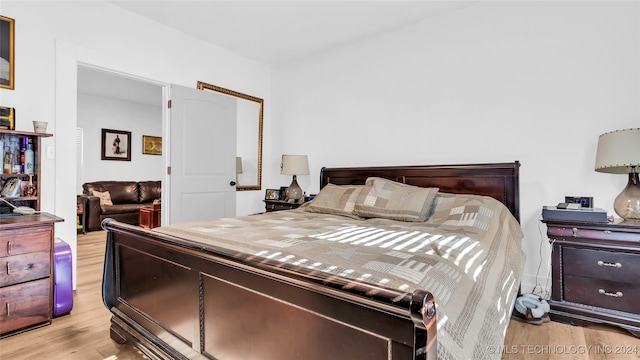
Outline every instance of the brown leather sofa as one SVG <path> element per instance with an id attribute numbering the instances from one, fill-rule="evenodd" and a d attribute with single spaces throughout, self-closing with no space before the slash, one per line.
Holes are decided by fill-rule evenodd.
<path id="1" fill-rule="evenodd" d="M 91 231 L 100 230 L 102 221 L 106 218 L 111 218 L 116 220 L 134 225 L 138 225 L 139 221 L 139 209 L 143 207 L 148 207 L 155 200 L 161 198 L 161 181 L 97 181 L 83 184 L 83 195 L 87 197 L 87 203 L 86 207 L 88 212 L 86 219 L 86 230 Z M 113 205 L 100 204 L 100 198 L 92 195 L 94 190 L 103 193 L 108 191 Z"/>

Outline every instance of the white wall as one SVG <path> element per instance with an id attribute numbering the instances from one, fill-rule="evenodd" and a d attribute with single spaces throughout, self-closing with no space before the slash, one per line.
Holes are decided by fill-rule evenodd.
<path id="1" fill-rule="evenodd" d="M 309 154 L 311 175 L 297 177 L 301 187 L 308 192 L 318 191 L 319 169 L 323 166 L 442 164 L 521 161 L 521 217 L 525 236 L 523 248 L 527 255 L 522 289 L 529 292 L 537 282 L 546 287 L 549 253 L 545 227 L 539 221 L 542 205 L 556 205 L 567 195 L 593 196 L 595 205 L 611 212 L 613 200 L 626 183 L 627 177 L 593 172 L 598 135 L 607 131 L 640 126 L 640 10 L 638 2 L 503 2 L 481 2 L 463 9 L 431 18 L 425 21 L 274 72 L 273 137 L 264 140 L 274 146 L 266 156 L 265 167 L 276 169 L 281 153 Z M 268 187 L 289 184 L 290 178 L 273 173 L 264 179 Z M 536 282 L 536 274 L 541 263 L 541 271 Z"/>
<path id="2" fill-rule="evenodd" d="M 0 90 L 0 104 L 18 109 L 17 130 L 32 130 L 31 120 L 49 121 L 48 131 L 55 135 L 43 140 L 43 147 L 50 147 L 55 150 L 55 158 L 43 158 L 42 167 L 41 209 L 66 219 L 56 225 L 56 236 L 70 243 L 76 264 L 75 194 L 75 174 L 75 132 L 77 112 L 77 70 L 79 65 L 93 67 L 133 76 L 158 85 L 176 84 L 195 88 L 198 80 L 265 99 L 265 133 L 270 125 L 271 83 L 271 71 L 268 67 L 175 31 L 161 24 L 142 18 L 105 1 L 24 1 L 2 0 L 0 13 L 16 20 L 15 90 Z M 262 191 L 238 192 L 238 214 L 255 212 L 261 208 Z"/>
<path id="3" fill-rule="evenodd" d="M 541 206 L 560 202 L 565 195 L 593 195 L 596 205 L 611 211 L 613 199 L 626 183 L 626 177 L 593 172 L 597 136 L 605 131 L 640 126 L 640 11 L 638 2 L 611 1 L 591 2 L 481 2 L 312 59 L 274 72 L 269 68 L 164 27 L 105 2 L 27 1 L 2 0 L 1 14 L 16 19 L 16 89 L 0 91 L 0 104 L 18 108 L 17 130 L 30 130 L 32 120 L 46 120 L 55 137 L 43 139 L 43 146 L 55 147 L 56 159 L 43 159 L 42 208 L 65 218 L 65 222 L 56 226 L 57 235 L 72 243 L 75 255 L 75 188 L 66 179 L 75 177 L 73 136 L 76 122 L 76 80 L 78 63 L 113 70 L 163 84 L 173 83 L 192 87 L 200 80 L 265 99 L 263 189 L 289 185 L 291 177 L 278 175 L 281 153 L 309 154 L 311 175 L 297 177 L 304 191 L 317 192 L 320 166 L 431 164 L 508 161 L 521 160 L 521 213 L 527 257 L 523 290 L 531 290 L 542 257 L 541 283 L 547 271 L 548 248 L 539 217 Z M 238 192 L 238 215 L 261 211 L 263 191 Z"/>
<path id="4" fill-rule="evenodd" d="M 162 156 L 145 154 L 142 153 L 142 135 L 162 137 L 162 109 L 160 106 L 161 98 L 158 102 L 158 106 L 154 106 L 87 94 L 78 94 L 78 104 L 77 119 L 78 127 L 83 129 L 84 136 L 83 169 L 81 176 L 81 182 L 76 185 L 80 187 L 83 183 L 92 181 L 115 180 L 133 181 L 162 180 L 164 173 Z M 131 161 L 101 160 L 101 141 L 102 129 L 111 129 L 131 132 Z"/>

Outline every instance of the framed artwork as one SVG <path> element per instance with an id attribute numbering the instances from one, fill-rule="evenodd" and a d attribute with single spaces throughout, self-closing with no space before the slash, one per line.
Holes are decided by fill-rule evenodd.
<path id="1" fill-rule="evenodd" d="M 143 145 L 142 154 L 158 155 L 162 155 L 162 138 L 160 137 L 143 135 L 143 142 L 142 140 Z"/>
<path id="2" fill-rule="evenodd" d="M 112 160 L 131 161 L 131 132 L 108 129 L 102 129 L 101 156 L 101 160 Z"/>
<path id="3" fill-rule="evenodd" d="M 285 201 L 283 200 L 287 200 L 286 198 L 287 194 L 288 186 L 281 186 L 280 189 L 280 198 L 278 199 Z"/>
<path id="4" fill-rule="evenodd" d="M 15 23 L 14 19 L 6 17 L 0 15 L 0 88 L 4 88 L 14 90 L 14 70 L 15 66 L 14 59 L 14 40 L 15 36 L 14 32 L 15 28 Z"/>
<path id="5" fill-rule="evenodd" d="M 278 189 L 266 189 L 265 195 L 265 199 L 268 200 L 280 200 L 280 190 Z"/>

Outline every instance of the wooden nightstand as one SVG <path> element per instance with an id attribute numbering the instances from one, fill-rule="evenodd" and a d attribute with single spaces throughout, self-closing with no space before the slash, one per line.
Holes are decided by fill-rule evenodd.
<path id="1" fill-rule="evenodd" d="M 552 320 L 575 325 L 587 325 L 597 323 L 616 325 L 630 331 L 635 337 L 640 337 L 640 272 L 640 223 L 634 222 L 594 223 L 551 220 L 542 220 L 548 227 L 547 234 L 553 247 L 552 260 L 552 296 L 549 302 L 551 307 L 550 316 Z"/>
<path id="2" fill-rule="evenodd" d="M 303 203 L 290 203 L 286 201 L 276 200 L 263 200 L 265 203 L 265 208 L 267 212 L 277 211 L 282 210 L 289 210 L 298 208 Z"/>

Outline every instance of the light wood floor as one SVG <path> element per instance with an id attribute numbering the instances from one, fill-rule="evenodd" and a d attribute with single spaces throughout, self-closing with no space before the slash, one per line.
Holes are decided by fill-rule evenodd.
<path id="1" fill-rule="evenodd" d="M 101 283 L 106 232 L 100 231 L 78 236 L 78 261 L 77 288 L 74 295 L 74 306 L 71 314 L 54 319 L 51 325 L 0 340 L 0 359 L 61 359 L 82 360 L 103 359 L 115 355 L 119 359 L 146 359 L 138 351 L 128 344 L 118 345 L 109 338 L 110 313 L 104 306 L 101 299 Z M 503 352 L 502 360 L 570 360 L 583 360 L 640 359 L 640 340 L 617 328 L 601 326 L 585 327 L 577 327 L 551 322 L 538 326 L 512 320 L 507 331 L 504 349 L 498 349 Z"/>

